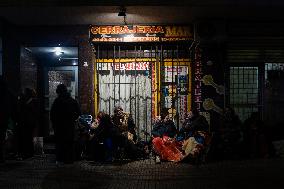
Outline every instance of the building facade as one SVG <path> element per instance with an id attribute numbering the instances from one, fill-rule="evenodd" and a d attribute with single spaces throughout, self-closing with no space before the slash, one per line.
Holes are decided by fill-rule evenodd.
<path id="1" fill-rule="evenodd" d="M 2 74 L 15 94 L 19 94 L 23 88 L 28 87 L 36 89 L 41 103 L 42 123 L 46 123 L 48 119 L 48 112 L 52 100 L 50 92 L 52 88 L 49 82 L 69 82 L 70 88 L 74 88 L 74 96 L 79 102 L 83 113 L 96 115 L 100 110 L 112 114 L 115 106 L 121 106 L 133 115 L 140 131 L 150 130 L 153 117 L 159 115 L 164 108 L 174 117 L 177 126 L 181 125 L 185 113 L 195 107 L 206 116 L 213 130 L 218 126 L 218 121 L 222 115 L 224 109 L 229 106 L 233 107 L 243 122 L 253 112 L 259 112 L 264 120 L 272 126 L 282 125 L 283 121 L 282 113 L 284 96 L 284 92 L 281 86 L 283 82 L 283 24 L 279 21 L 228 19 L 206 19 L 185 21 L 181 25 L 177 19 L 171 23 L 153 23 L 143 24 L 138 23 L 125 24 L 117 23 L 112 24 L 93 21 L 91 26 L 86 24 L 80 25 L 17 25 L 7 21 L 1 21 L 2 57 Z M 61 59 L 55 62 L 50 63 L 35 49 L 39 47 L 49 47 L 55 51 L 55 47 L 61 47 L 76 48 L 76 57 Z M 171 31 L 173 35 L 165 38 L 167 31 Z"/>

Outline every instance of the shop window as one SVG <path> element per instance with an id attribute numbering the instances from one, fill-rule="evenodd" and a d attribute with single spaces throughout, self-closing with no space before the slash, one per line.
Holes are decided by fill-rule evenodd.
<path id="1" fill-rule="evenodd" d="M 284 90 L 283 86 L 284 80 L 284 63 L 266 63 L 265 66 L 265 79 L 264 100 L 264 117 L 267 122 L 270 125 L 277 126 L 277 124 L 281 124 L 284 120 L 283 116 L 284 108 Z"/>
<path id="2" fill-rule="evenodd" d="M 78 77 L 78 73 L 77 75 L 78 70 L 77 66 L 66 66 L 64 67 L 49 67 L 48 70 L 47 75 L 48 73 L 48 86 L 46 86 L 48 89 L 49 103 L 47 108 L 50 109 L 54 101 L 57 97 L 56 89 L 58 85 L 62 83 L 66 85 L 69 92 L 73 99 L 74 98 L 75 99 L 77 95 L 77 86 L 76 88 Z"/>
<path id="3" fill-rule="evenodd" d="M 167 110 L 176 123 L 178 128 L 184 120 L 185 114 L 190 108 L 191 103 L 190 84 L 190 62 L 188 48 L 182 46 L 176 47 L 143 45 L 119 46 L 113 46 L 96 46 L 96 75 L 95 79 L 98 95 L 95 99 L 97 102 L 97 111 L 103 111 L 109 114 L 113 114 L 114 107 L 119 105 L 127 112 L 131 113 L 135 122 L 139 137 L 147 139 L 143 131 L 150 132 L 152 129 L 152 119 L 161 112 Z"/>
<path id="4" fill-rule="evenodd" d="M 231 67 L 230 70 L 230 105 L 236 112 L 242 121 L 246 119 L 250 116 L 252 112 L 254 112 L 258 111 L 258 96 L 259 98 L 258 90 L 259 86 L 258 77 L 258 67 Z"/>

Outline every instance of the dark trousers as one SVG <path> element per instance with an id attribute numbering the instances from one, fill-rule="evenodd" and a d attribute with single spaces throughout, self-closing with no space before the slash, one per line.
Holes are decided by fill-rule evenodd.
<path id="1" fill-rule="evenodd" d="M 4 149 L 5 141 L 6 131 L 2 131 L 1 129 L 0 134 L 0 162 L 5 160 L 5 156 Z"/>
<path id="2" fill-rule="evenodd" d="M 33 139 L 33 129 L 31 126 L 22 124 L 24 125 L 20 125 L 20 127 L 18 130 L 18 134 L 17 132 L 18 138 L 18 152 L 21 157 L 24 158 L 32 157 L 34 152 Z"/>
<path id="3" fill-rule="evenodd" d="M 58 140 L 56 143 L 56 160 L 60 162 L 69 163 L 73 163 L 73 148 L 74 144 L 72 140 Z"/>

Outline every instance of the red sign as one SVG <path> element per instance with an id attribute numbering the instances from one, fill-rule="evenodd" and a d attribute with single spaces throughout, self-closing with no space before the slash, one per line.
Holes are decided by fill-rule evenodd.
<path id="1" fill-rule="evenodd" d="M 122 62 L 124 63 L 118 62 L 114 63 L 110 63 L 102 62 L 104 63 L 98 62 L 97 65 L 97 70 L 112 70 L 110 69 L 117 70 L 121 70 L 132 71 L 130 70 L 137 71 L 142 71 L 149 70 L 149 62 Z"/>
<path id="2" fill-rule="evenodd" d="M 114 70 L 134 70 L 138 71 L 149 70 L 149 62 L 130 62 L 128 63 L 116 63 L 112 64 L 114 65 Z"/>

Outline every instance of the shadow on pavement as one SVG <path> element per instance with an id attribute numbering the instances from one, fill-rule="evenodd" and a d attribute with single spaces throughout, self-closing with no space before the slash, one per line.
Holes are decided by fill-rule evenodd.
<path id="1" fill-rule="evenodd" d="M 79 189 L 101 188 L 106 188 L 108 187 L 108 183 L 111 179 L 111 177 L 105 174 L 94 172 L 96 171 L 91 171 L 81 170 L 80 168 L 76 167 L 63 167 L 61 168 L 56 168 L 45 177 L 44 177 L 40 187 L 43 189 L 60 189 L 58 188 L 67 189 L 72 189 L 70 188 Z"/>

